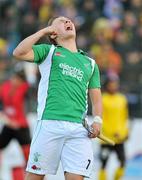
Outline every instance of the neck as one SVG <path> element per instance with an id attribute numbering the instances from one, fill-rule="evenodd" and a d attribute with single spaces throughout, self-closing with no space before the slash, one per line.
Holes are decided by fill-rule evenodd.
<path id="1" fill-rule="evenodd" d="M 58 45 L 60 45 L 65 48 L 71 51 L 72 52 L 78 52 L 75 40 L 73 39 L 65 39 L 67 40 L 63 39 L 65 40 L 60 40 L 58 43 Z"/>

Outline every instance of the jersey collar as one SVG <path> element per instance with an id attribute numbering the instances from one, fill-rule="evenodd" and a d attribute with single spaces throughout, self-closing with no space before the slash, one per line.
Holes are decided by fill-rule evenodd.
<path id="1" fill-rule="evenodd" d="M 80 49 L 78 49 L 78 52 L 81 54 L 86 55 L 87 53 Z"/>
<path id="2" fill-rule="evenodd" d="M 78 53 L 83 54 L 81 55 L 86 55 L 87 53 L 80 49 L 78 49 Z M 56 45 L 56 47 L 62 47 L 62 48 L 64 47 L 60 45 Z"/>

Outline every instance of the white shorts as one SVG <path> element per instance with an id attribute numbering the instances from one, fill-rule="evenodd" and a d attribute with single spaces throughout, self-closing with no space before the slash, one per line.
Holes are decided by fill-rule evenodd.
<path id="1" fill-rule="evenodd" d="M 63 121 L 51 120 L 43 120 L 37 122 L 37 128 L 36 126 L 31 146 L 30 153 L 26 171 L 27 170 L 29 172 L 41 175 L 50 174 L 56 174 L 59 165 L 60 159 L 63 169 L 63 171 L 80 175 L 87 177 L 90 177 L 92 171 L 93 163 L 94 165 L 92 143 L 90 138 L 88 138 L 88 133 L 86 129 L 82 126 L 82 124 Z"/>

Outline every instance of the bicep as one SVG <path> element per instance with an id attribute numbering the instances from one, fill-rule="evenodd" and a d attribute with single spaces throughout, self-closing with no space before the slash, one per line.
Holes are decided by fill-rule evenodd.
<path id="1" fill-rule="evenodd" d="M 91 89 L 100 88 L 101 87 L 100 80 L 100 74 L 99 69 L 97 64 L 96 64 L 91 78 L 89 82 L 88 88 Z"/>
<path id="2" fill-rule="evenodd" d="M 32 62 L 34 62 L 34 52 L 32 48 L 28 53 L 22 55 L 22 54 L 18 56 L 14 56 L 16 57 L 16 59 Z"/>

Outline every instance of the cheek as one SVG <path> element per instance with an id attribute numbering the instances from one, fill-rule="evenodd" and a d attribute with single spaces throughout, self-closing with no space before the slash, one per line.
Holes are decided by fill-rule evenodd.
<path id="1" fill-rule="evenodd" d="M 57 32 L 57 34 L 61 34 L 66 31 L 65 30 L 65 29 L 63 25 L 58 25 L 60 26 L 56 28 Z"/>

